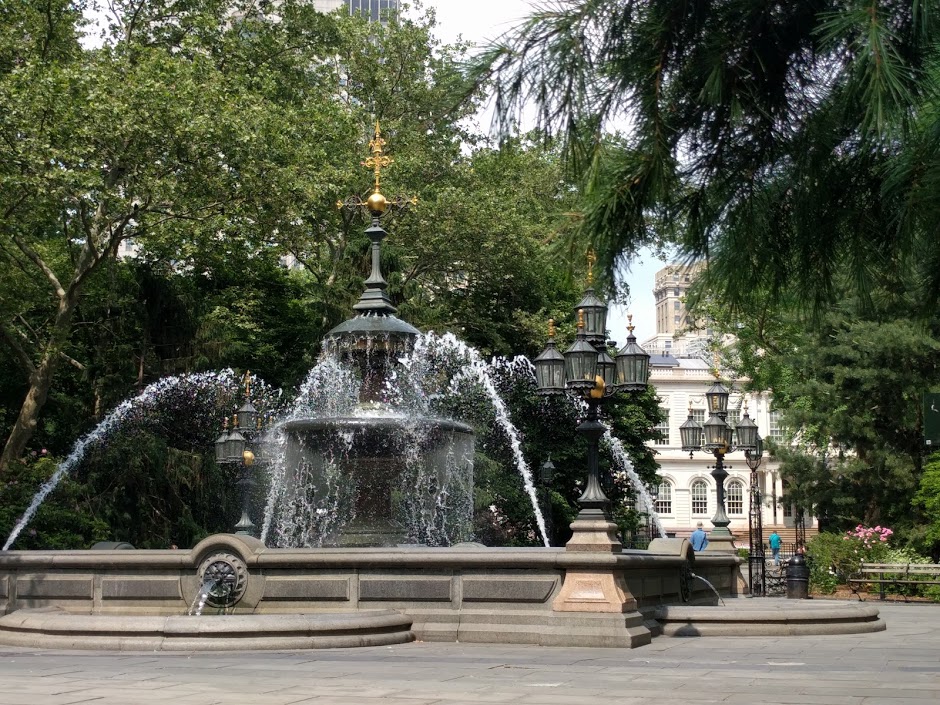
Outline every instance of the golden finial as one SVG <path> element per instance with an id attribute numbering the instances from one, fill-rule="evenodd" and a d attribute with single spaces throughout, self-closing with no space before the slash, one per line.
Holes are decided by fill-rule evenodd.
<path id="1" fill-rule="evenodd" d="M 632 318 L 633 318 L 632 314 L 628 314 L 627 319 L 628 317 L 628 324 L 627 328 L 630 334 L 632 334 L 635 328 L 632 323 Z"/>
<path id="2" fill-rule="evenodd" d="M 233 427 L 237 429 L 238 427 L 238 417 L 237 413 L 233 415 L 232 419 Z"/>
<path id="3" fill-rule="evenodd" d="M 360 163 L 372 170 L 374 174 L 374 190 L 367 200 L 363 201 L 357 196 L 352 196 L 345 200 L 337 200 L 336 205 L 337 209 L 346 208 L 352 210 L 364 207 L 375 217 L 380 217 L 391 207 L 401 209 L 418 204 L 418 197 L 410 197 L 396 196 L 389 200 L 380 192 L 381 176 L 381 170 L 391 165 L 395 161 L 390 157 L 384 154 L 385 140 L 381 135 L 380 124 L 376 120 L 374 135 L 369 144 L 370 156 Z"/>
<path id="4" fill-rule="evenodd" d="M 554 339 L 556 332 L 555 322 L 554 319 L 549 319 L 548 324 L 548 335 L 550 339 Z"/>
<path id="5" fill-rule="evenodd" d="M 714 365 L 712 373 L 716 380 L 720 379 L 719 358 L 718 352 L 717 351 L 713 353 L 713 361 Z"/>
<path id="6" fill-rule="evenodd" d="M 230 418 L 226 417 L 223 420 L 223 430 L 227 430 L 229 425 L 229 419 Z"/>
<path id="7" fill-rule="evenodd" d="M 588 266 L 587 279 L 587 284 L 589 289 L 593 284 L 594 277 L 593 270 L 595 263 L 596 265 L 597 258 L 593 248 L 589 248 L 587 255 Z"/>
<path id="8" fill-rule="evenodd" d="M 375 124 L 375 130 L 373 139 L 369 143 L 369 148 L 372 155 L 362 162 L 362 165 L 372 169 L 374 173 L 374 194 L 379 194 L 381 169 L 389 166 L 393 163 L 393 159 L 384 154 L 384 147 L 387 143 L 381 136 L 379 121 L 377 120 Z"/>
<path id="9" fill-rule="evenodd" d="M 242 457 L 245 467 L 251 467 L 253 464 L 255 459 L 255 455 L 249 448 L 243 451 Z"/>
<path id="10" fill-rule="evenodd" d="M 246 370 L 243 380 L 245 386 L 246 392 L 245 390 L 246 398 L 250 399 L 251 391 L 251 375 L 250 370 Z"/>
<path id="11" fill-rule="evenodd" d="M 579 331 L 583 330 L 584 326 L 584 310 L 579 308 L 578 313 L 578 325 Z"/>

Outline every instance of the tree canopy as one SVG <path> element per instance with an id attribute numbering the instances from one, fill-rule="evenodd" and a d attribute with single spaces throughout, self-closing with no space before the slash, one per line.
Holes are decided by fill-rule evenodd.
<path id="1" fill-rule="evenodd" d="M 437 44 L 430 15 L 382 24 L 317 12 L 300 0 L 285 0 L 274 10 L 246 0 L 111 2 L 109 24 L 94 42 L 84 36 L 83 2 L 28 0 L 0 8 L 0 258 L 6 275 L 0 283 L 0 421 L 7 440 L 0 468 L 4 528 L 10 524 L 77 438 L 94 427 L 115 405 L 164 375 L 223 368 L 250 369 L 288 395 L 316 359 L 323 334 L 348 316 L 371 266 L 363 216 L 335 208 L 336 201 L 371 189 L 371 173 L 360 165 L 377 119 L 395 162 L 383 177 L 383 192 L 419 197 L 416 208 L 387 216 L 383 254 L 390 295 L 403 316 L 423 329 L 452 330 L 487 356 L 539 352 L 547 318 L 567 319 L 580 292 L 569 266 L 559 259 L 558 233 L 570 227 L 578 191 L 565 176 L 559 152 L 543 148 L 538 136 L 519 136 L 497 148 L 463 126 L 477 99 L 459 102 L 470 85 L 459 67 L 465 47 Z M 204 453 L 223 415 L 216 419 L 167 413 L 170 436 L 151 426 L 128 427 L 94 448 L 35 518 L 36 535 L 24 534 L 17 546 L 73 546 L 113 537 L 142 546 L 191 545 L 207 532 L 229 529 L 239 508 L 233 479 Z M 502 541 L 531 542 L 531 508 L 505 455 L 505 441 L 493 437 L 480 456 L 480 500 L 497 507 L 510 522 L 492 535 Z M 548 443 L 577 448 L 572 417 L 536 406 L 527 385 L 514 394 L 533 455 Z M 554 502 L 563 527 L 583 471 L 577 452 L 560 450 L 555 461 L 564 484 Z M 639 450 L 655 422 L 656 405 L 646 399 L 639 409 L 615 415 L 629 447 Z M 547 417 L 565 426 L 559 434 L 539 421 Z M 651 461 L 644 455 L 640 470 L 649 476 Z"/>
<path id="2" fill-rule="evenodd" d="M 866 305 L 870 290 L 905 291 L 922 311 L 933 311 L 940 292 L 936 197 L 940 164 L 936 60 L 940 6 L 932 0 L 815 0 L 808 2 L 641 0 L 559 0 L 547 3 L 478 57 L 472 76 L 495 87 L 497 114 L 504 128 L 510 128 L 533 104 L 541 126 L 563 137 L 576 174 L 583 179 L 586 200 L 580 232 L 593 240 L 611 272 L 640 246 L 661 237 L 677 243 L 690 258 L 708 257 L 710 290 L 733 307 L 754 291 L 817 315 L 848 288 Z M 619 126 L 620 136 L 607 135 Z"/>

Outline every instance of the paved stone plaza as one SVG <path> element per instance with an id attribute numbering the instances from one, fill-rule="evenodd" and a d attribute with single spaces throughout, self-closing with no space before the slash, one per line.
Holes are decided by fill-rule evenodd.
<path id="1" fill-rule="evenodd" d="M 391 647 L 294 652 L 165 653 L 65 652 L 5 648 L 0 651 L 0 705 L 66 705 L 91 702 L 100 705 L 285 705 L 296 703 L 323 705 L 505 703 L 539 705 L 600 702 L 617 705 L 721 703 L 807 703 L 831 705 L 933 705 L 940 702 L 940 605 L 879 604 L 889 628 L 884 632 L 849 636 L 658 638 L 649 646 L 632 650 L 417 643 Z"/>

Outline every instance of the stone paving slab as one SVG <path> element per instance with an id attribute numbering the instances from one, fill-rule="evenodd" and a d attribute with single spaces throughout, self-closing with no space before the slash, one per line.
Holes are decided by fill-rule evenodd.
<path id="1" fill-rule="evenodd" d="M 458 705 L 469 704 L 560 705 L 607 702 L 623 705 L 697 705 L 706 703 L 788 705 L 933 705 L 940 703 L 940 605 L 879 605 L 888 627 L 884 632 L 841 636 L 657 638 L 650 645 L 632 650 L 432 643 L 308 652 L 144 653 L 34 650 L 11 648 L 0 649 L 0 705 Z"/>

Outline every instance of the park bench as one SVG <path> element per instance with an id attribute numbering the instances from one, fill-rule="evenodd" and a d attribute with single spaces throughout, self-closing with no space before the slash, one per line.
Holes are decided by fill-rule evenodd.
<path id="1" fill-rule="evenodd" d="M 854 594 L 862 600 L 859 589 L 868 584 L 875 584 L 879 586 L 880 599 L 885 601 L 886 593 L 884 588 L 888 585 L 940 585 L 940 564 L 898 563 L 894 564 L 876 563 L 862 563 L 857 573 L 846 581 Z"/>

